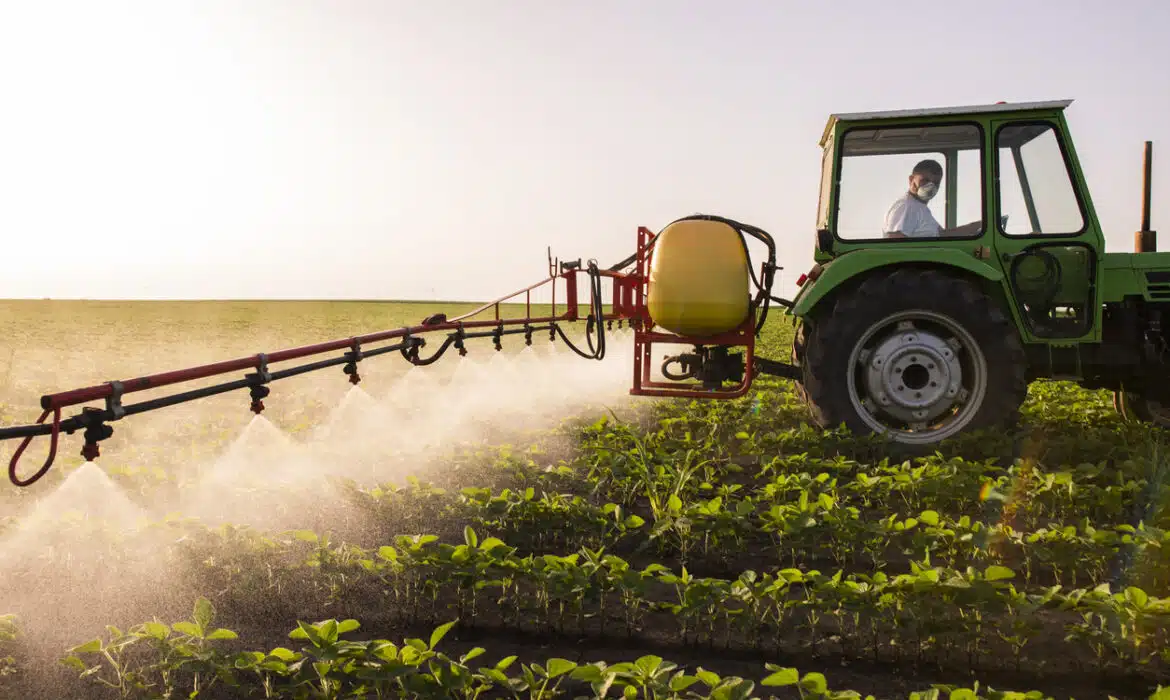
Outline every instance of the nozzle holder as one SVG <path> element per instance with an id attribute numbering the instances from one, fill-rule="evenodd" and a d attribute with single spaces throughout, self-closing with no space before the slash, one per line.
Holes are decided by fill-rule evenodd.
<path id="1" fill-rule="evenodd" d="M 351 350 L 347 351 L 344 356 L 348 361 L 343 367 L 343 373 L 349 376 L 349 382 L 354 385 L 360 384 L 361 378 L 357 369 L 357 362 L 361 361 L 364 357 L 358 340 L 354 339 L 351 346 Z"/>
<path id="2" fill-rule="evenodd" d="M 465 356 L 468 354 L 464 344 L 465 332 L 462 322 L 460 323 L 457 331 L 453 334 L 454 342 L 454 346 L 457 350 L 460 356 Z"/>
<path id="3" fill-rule="evenodd" d="M 107 410 L 94 407 L 83 407 L 82 412 L 77 418 L 78 423 L 85 428 L 84 433 L 85 442 L 80 452 L 81 456 L 88 461 L 92 461 L 100 456 L 99 442 L 112 436 L 113 428 L 105 423 L 107 416 Z"/>
<path id="4" fill-rule="evenodd" d="M 257 356 L 257 372 L 248 374 L 244 377 L 250 383 L 250 396 L 251 400 L 250 410 L 258 416 L 265 408 L 262 400 L 270 394 L 270 388 L 264 385 L 271 381 L 271 375 L 268 369 L 267 354 L 262 353 Z"/>

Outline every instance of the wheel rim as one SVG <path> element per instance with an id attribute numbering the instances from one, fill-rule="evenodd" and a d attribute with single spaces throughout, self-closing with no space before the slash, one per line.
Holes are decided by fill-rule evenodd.
<path id="1" fill-rule="evenodd" d="M 981 350 L 969 332 L 946 316 L 931 311 L 911 310 L 889 316 L 868 327 L 853 348 L 849 358 L 848 391 L 851 403 L 862 421 L 873 430 L 906 444 L 927 444 L 951 437 L 970 423 L 982 403 L 987 388 L 987 366 Z"/>

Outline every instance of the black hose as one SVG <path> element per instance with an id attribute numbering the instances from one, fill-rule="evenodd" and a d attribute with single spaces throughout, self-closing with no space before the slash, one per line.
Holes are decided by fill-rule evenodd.
<path id="1" fill-rule="evenodd" d="M 431 356 L 424 359 L 419 359 L 418 349 L 421 344 L 414 344 L 409 348 L 402 348 L 401 353 L 404 358 L 416 366 L 427 366 L 437 361 L 455 341 L 457 334 L 451 334 L 445 340 L 438 350 L 434 352 Z"/>
<path id="2" fill-rule="evenodd" d="M 604 358 L 606 350 L 606 344 L 604 322 L 604 308 L 602 300 L 602 283 L 599 269 L 595 260 L 590 260 L 587 267 L 590 285 L 591 303 L 591 312 L 587 318 L 586 337 L 590 352 L 586 353 L 574 345 L 568 338 L 558 324 L 553 325 L 555 332 L 559 334 L 569 348 L 583 358 L 600 360 Z M 595 346 L 590 330 L 595 325 L 597 330 L 597 341 Z"/>

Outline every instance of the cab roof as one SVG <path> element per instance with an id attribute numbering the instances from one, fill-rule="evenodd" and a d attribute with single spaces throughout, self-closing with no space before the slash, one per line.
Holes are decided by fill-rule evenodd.
<path id="1" fill-rule="evenodd" d="M 824 129 L 819 145 L 823 147 L 837 122 L 848 122 L 891 119 L 902 119 L 920 117 L 966 115 L 1041 110 L 1063 110 L 1073 102 L 1072 98 L 1060 100 L 1009 103 L 1005 102 L 975 105 L 864 112 L 842 113 L 831 114 Z"/>

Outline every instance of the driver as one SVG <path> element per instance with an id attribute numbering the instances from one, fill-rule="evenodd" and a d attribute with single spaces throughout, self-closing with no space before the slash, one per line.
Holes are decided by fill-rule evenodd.
<path id="1" fill-rule="evenodd" d="M 936 160 L 926 159 L 916 164 L 910 174 L 908 191 L 893 203 L 886 215 L 883 231 L 886 238 L 908 238 L 949 237 L 973 235 L 981 231 L 983 222 L 977 221 L 950 229 L 943 229 L 933 215 L 927 204 L 938 192 L 943 176 L 943 168 Z"/>

